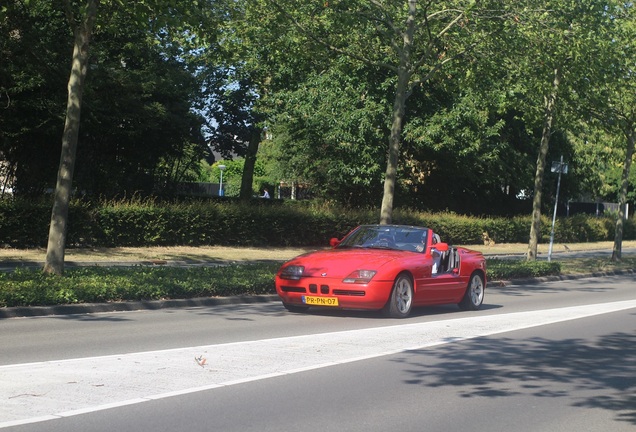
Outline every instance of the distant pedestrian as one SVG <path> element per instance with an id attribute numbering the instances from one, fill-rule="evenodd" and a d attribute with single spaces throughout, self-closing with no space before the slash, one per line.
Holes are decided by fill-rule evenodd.
<path id="1" fill-rule="evenodd" d="M 269 199 L 270 197 L 269 193 L 267 188 L 266 187 L 263 191 L 263 195 L 260 196 L 260 198 L 264 198 Z"/>

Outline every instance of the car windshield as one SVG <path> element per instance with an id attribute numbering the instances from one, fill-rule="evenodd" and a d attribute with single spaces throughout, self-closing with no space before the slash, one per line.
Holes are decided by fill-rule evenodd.
<path id="1" fill-rule="evenodd" d="M 403 226 L 381 225 L 365 225 L 359 227 L 342 241 L 337 248 L 367 248 L 390 249 L 417 252 L 424 252 L 426 243 L 428 230 L 425 228 Z"/>

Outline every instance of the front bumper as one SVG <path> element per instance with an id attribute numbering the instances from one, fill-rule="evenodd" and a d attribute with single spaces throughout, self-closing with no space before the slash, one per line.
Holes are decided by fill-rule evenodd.
<path id="1" fill-rule="evenodd" d="M 338 308 L 375 310 L 383 308 L 389 298 L 394 281 L 372 281 L 367 284 L 352 284 L 344 283 L 340 280 L 323 278 L 305 277 L 298 280 L 284 279 L 277 277 L 276 282 L 277 293 L 284 304 L 303 306 L 316 306 L 304 302 L 303 299 L 307 297 L 338 298 Z M 326 300 L 325 307 L 333 307 L 328 305 Z"/>

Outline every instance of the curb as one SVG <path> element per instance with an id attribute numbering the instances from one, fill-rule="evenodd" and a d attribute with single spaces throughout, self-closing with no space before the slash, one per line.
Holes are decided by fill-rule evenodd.
<path id="1" fill-rule="evenodd" d="M 148 310 L 156 310 L 169 308 L 200 307 L 224 305 L 263 303 L 275 301 L 280 298 L 276 295 L 248 295 L 224 297 L 208 297 L 183 299 L 131 301 L 106 303 L 90 303 L 44 306 L 30 306 L 4 308 L 0 309 L 0 319 L 5 318 L 31 317 L 57 315 L 73 315 L 106 312 L 118 312 Z"/>
<path id="2" fill-rule="evenodd" d="M 488 287 L 499 287 L 523 285 L 531 285 L 545 282 L 558 281 L 573 280 L 586 278 L 601 277 L 632 274 L 636 274 L 636 270 L 632 269 L 626 269 L 624 270 L 619 270 L 607 272 L 595 272 L 584 274 L 560 275 L 531 278 L 508 280 L 496 280 L 488 282 Z"/>

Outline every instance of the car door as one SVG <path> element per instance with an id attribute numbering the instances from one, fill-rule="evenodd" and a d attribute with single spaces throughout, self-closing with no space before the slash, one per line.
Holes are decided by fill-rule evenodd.
<path id="1" fill-rule="evenodd" d="M 436 266 L 436 247 L 431 247 L 429 251 L 425 256 L 424 261 L 426 269 L 422 274 L 423 277 L 418 281 L 418 286 L 415 298 L 416 304 L 439 304 L 452 302 L 456 300 L 464 288 L 459 273 L 459 263 L 457 259 L 458 256 L 455 249 L 448 248 L 446 244 L 442 243 L 437 245 L 442 250 L 437 250 L 440 254 L 439 262 Z M 437 266 L 437 272 L 433 271 Z"/>

